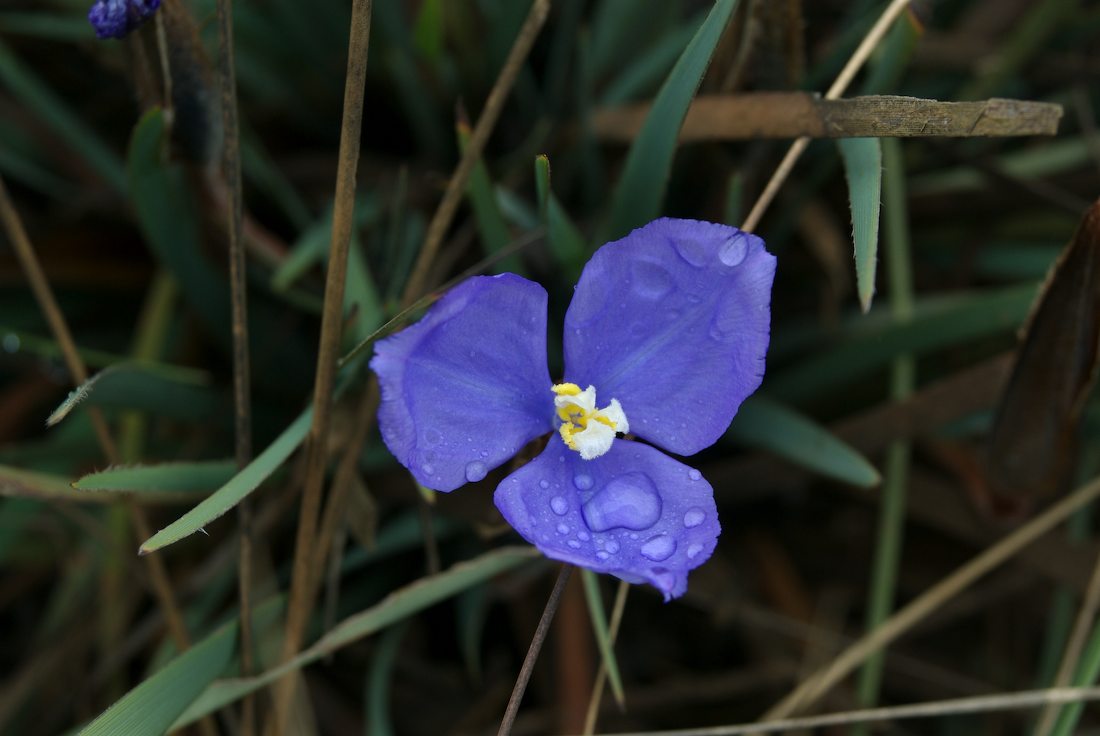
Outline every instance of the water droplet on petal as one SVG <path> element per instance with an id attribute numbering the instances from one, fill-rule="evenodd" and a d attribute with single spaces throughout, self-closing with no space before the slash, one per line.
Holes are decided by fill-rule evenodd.
<path id="1" fill-rule="evenodd" d="M 568 503 L 562 496 L 555 496 L 550 501 L 550 505 L 553 512 L 559 515 L 565 515 L 568 510 Z"/>
<path id="2" fill-rule="evenodd" d="M 700 471 L 696 469 L 692 468 L 688 472 L 688 476 L 692 481 L 696 481 L 700 480 L 702 476 Z"/>
<path id="3" fill-rule="evenodd" d="M 675 240 L 677 251 L 682 258 L 691 265 L 697 267 L 701 267 L 707 264 L 710 259 L 710 253 L 707 245 L 697 240 L 688 238 Z"/>
<path id="4" fill-rule="evenodd" d="M 480 450 L 479 454 L 482 458 L 486 458 L 489 456 L 489 452 L 485 450 Z"/>
<path id="5" fill-rule="evenodd" d="M 547 489 L 550 487 L 550 483 L 545 479 L 543 479 L 539 481 L 539 483 L 540 488 Z"/>
<path id="6" fill-rule="evenodd" d="M 727 340 L 738 335 L 743 327 L 749 322 L 744 318 L 747 310 L 735 293 L 730 293 L 718 306 L 710 326 L 709 335 L 716 340 Z"/>
<path id="7" fill-rule="evenodd" d="M 686 556 L 690 559 L 694 559 L 703 549 L 703 545 L 697 543 L 695 544 L 691 544 L 686 550 Z"/>
<path id="8" fill-rule="evenodd" d="M 596 557 L 601 560 L 605 560 L 609 558 L 609 553 L 605 551 L 601 550 L 596 553 Z"/>
<path id="9" fill-rule="evenodd" d="M 655 570 L 654 581 L 657 587 L 666 593 L 671 593 L 675 585 L 676 579 L 674 574 L 666 570 L 661 570 L 656 572 Z"/>
<path id="10" fill-rule="evenodd" d="M 590 534 L 582 530 L 578 532 L 577 537 L 582 541 L 588 541 L 590 538 Z"/>
<path id="11" fill-rule="evenodd" d="M 559 523 L 556 528 L 556 529 L 559 534 L 566 535 L 570 533 L 570 529 L 569 526 L 563 523 Z"/>
<path id="12" fill-rule="evenodd" d="M 476 482 L 485 478 L 488 472 L 486 464 L 480 461 L 472 461 L 467 464 L 465 468 L 465 476 L 468 482 Z"/>
<path id="13" fill-rule="evenodd" d="M 643 260 L 637 260 L 632 263 L 631 270 L 631 278 L 633 290 L 639 295 L 645 298 L 654 300 L 659 299 L 669 292 L 672 287 L 672 279 L 668 271 L 661 265 Z"/>
<path id="14" fill-rule="evenodd" d="M 430 476 L 434 474 L 434 468 L 430 463 L 425 463 L 421 465 L 421 471 L 426 475 Z"/>
<path id="15" fill-rule="evenodd" d="M 589 528 L 597 532 L 618 528 L 642 530 L 652 527 L 660 517 L 662 505 L 660 497 L 653 483 L 648 476 L 640 472 L 631 472 L 614 478 L 596 493 L 582 508 L 583 517 Z"/>
<path id="16" fill-rule="evenodd" d="M 667 535 L 663 534 L 653 537 L 643 544 L 640 550 L 641 554 L 652 561 L 663 561 L 672 555 L 676 548 L 676 543 L 674 539 Z"/>
<path id="17" fill-rule="evenodd" d="M 608 539 L 605 546 L 608 552 L 613 554 L 618 552 L 620 549 L 620 545 L 618 541 L 614 539 Z"/>
<path id="18" fill-rule="evenodd" d="M 575 549 L 579 549 L 581 546 L 581 542 L 572 539 L 567 541 L 567 545 L 571 548 Z"/>
<path id="19" fill-rule="evenodd" d="M 693 507 L 685 512 L 683 519 L 683 523 L 685 527 L 690 528 L 696 527 L 702 524 L 706 518 L 706 514 L 701 508 Z"/>
<path id="20" fill-rule="evenodd" d="M 574 486 L 579 490 L 585 491 L 590 489 L 593 485 L 593 480 L 591 476 L 582 473 L 575 476 L 573 480 Z"/>
<path id="21" fill-rule="evenodd" d="M 748 238 L 742 233 L 738 233 L 724 242 L 719 248 L 719 259 L 725 266 L 734 267 L 740 265 L 747 255 L 748 245 Z"/>

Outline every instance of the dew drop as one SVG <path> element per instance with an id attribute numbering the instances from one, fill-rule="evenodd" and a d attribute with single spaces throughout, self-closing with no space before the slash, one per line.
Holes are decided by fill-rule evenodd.
<path id="1" fill-rule="evenodd" d="M 657 300 L 666 295 L 672 289 L 672 278 L 668 271 L 661 265 L 643 260 L 637 260 L 632 262 L 631 271 L 631 278 L 633 290 L 639 295 L 647 299 Z"/>
<path id="2" fill-rule="evenodd" d="M 593 485 L 593 481 L 592 476 L 582 473 L 575 476 L 573 480 L 574 485 L 577 489 L 582 491 L 589 490 Z"/>
<path id="3" fill-rule="evenodd" d="M 693 559 L 701 553 L 703 549 L 703 545 L 696 543 L 690 545 L 686 550 L 686 555 L 689 559 Z"/>
<path id="4" fill-rule="evenodd" d="M 468 482 L 476 482 L 485 478 L 488 472 L 486 464 L 480 461 L 471 461 L 465 467 L 465 476 Z"/>
<path id="5" fill-rule="evenodd" d="M 569 526 L 563 523 L 559 523 L 556 528 L 556 529 L 559 534 L 566 535 L 570 533 L 570 529 Z"/>
<path id="6" fill-rule="evenodd" d="M 696 469 L 692 468 L 688 472 L 688 476 L 692 481 L 696 481 L 700 480 L 702 476 L 700 471 Z"/>
<path id="7" fill-rule="evenodd" d="M 421 469 L 424 474 L 429 476 L 433 475 L 435 471 L 434 466 L 428 463 L 421 464 Z"/>
<path id="8" fill-rule="evenodd" d="M 581 543 L 576 540 L 572 539 L 567 541 L 567 545 L 571 548 L 575 549 L 579 549 L 581 547 Z"/>
<path id="9" fill-rule="evenodd" d="M 482 458 L 486 458 L 489 456 L 489 452 L 485 450 L 480 450 L 479 454 Z"/>
<path id="10" fill-rule="evenodd" d="M 702 524 L 706 518 L 706 514 L 701 508 L 693 507 L 686 511 L 683 517 L 683 525 L 688 528 L 696 527 Z"/>
<path id="11" fill-rule="evenodd" d="M 725 241 L 719 248 L 719 259 L 725 266 L 734 267 L 740 265 L 744 260 L 747 254 L 748 248 L 748 241 L 746 236 L 742 233 L 738 233 Z"/>
<path id="12" fill-rule="evenodd" d="M 676 543 L 674 539 L 667 535 L 663 534 L 653 537 L 643 544 L 640 550 L 641 554 L 652 561 L 662 561 L 670 557 L 676 549 Z"/>
<path id="13" fill-rule="evenodd" d="M 580 530 L 577 535 L 578 539 L 582 541 L 587 541 L 591 538 L 588 532 Z"/>
<path id="14" fill-rule="evenodd" d="M 565 515 L 568 510 L 568 503 L 562 496 L 555 496 L 550 501 L 551 510 L 558 515 Z"/>
<path id="15" fill-rule="evenodd" d="M 550 483 L 545 479 L 543 479 L 539 481 L 539 483 L 540 488 L 547 489 L 550 487 Z"/>
<path id="16" fill-rule="evenodd" d="M 609 553 L 613 554 L 617 553 L 620 549 L 620 545 L 618 541 L 614 539 L 610 539 L 606 541 L 605 548 Z"/>
<path id="17" fill-rule="evenodd" d="M 676 240 L 675 244 L 678 252 L 682 259 L 691 265 L 697 267 L 701 267 L 706 265 L 710 256 L 707 245 L 697 240 L 688 238 Z"/>
<path id="18" fill-rule="evenodd" d="M 746 311 L 736 294 L 730 294 L 718 306 L 710 326 L 709 335 L 716 340 L 727 340 L 739 334 L 746 322 Z"/>
<path id="19" fill-rule="evenodd" d="M 610 556 L 607 551 L 600 550 L 596 552 L 596 557 L 601 560 L 607 560 Z"/>
<path id="20" fill-rule="evenodd" d="M 651 479 L 642 472 L 630 472 L 617 477 L 601 488 L 582 508 L 584 520 L 590 529 L 597 532 L 618 528 L 644 530 L 653 526 L 660 517 L 662 505 L 660 497 Z"/>

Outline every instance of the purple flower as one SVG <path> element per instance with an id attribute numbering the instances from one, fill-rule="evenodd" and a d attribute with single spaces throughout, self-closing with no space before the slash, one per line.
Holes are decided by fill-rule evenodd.
<path id="1" fill-rule="evenodd" d="M 599 249 L 585 267 L 564 320 L 564 382 L 553 385 L 546 366 L 546 293 L 541 286 L 512 274 L 473 278 L 452 289 L 416 324 L 378 343 L 371 364 L 383 390 L 378 422 L 386 445 L 424 487 L 446 492 L 480 480 L 535 438 L 553 432 L 545 449 L 534 459 L 504 479 L 495 490 L 495 504 L 514 529 L 549 557 L 658 587 L 668 599 L 685 593 L 688 573 L 712 555 L 720 529 L 711 485 L 694 469 L 655 448 L 686 457 L 709 447 L 725 432 L 742 401 L 760 385 L 769 338 L 770 296 L 776 263 L 760 238 L 728 226 L 689 220 L 659 219 Z"/>
<path id="2" fill-rule="evenodd" d="M 88 18 L 95 30 L 98 38 L 103 39 L 110 38 L 121 39 L 139 26 L 153 14 L 160 5 L 161 0 L 97 0 L 89 11 Z"/>

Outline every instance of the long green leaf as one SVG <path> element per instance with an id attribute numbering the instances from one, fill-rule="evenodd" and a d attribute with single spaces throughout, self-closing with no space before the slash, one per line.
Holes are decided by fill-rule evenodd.
<path id="1" fill-rule="evenodd" d="M 865 313 L 869 310 L 874 293 L 877 262 L 879 219 L 881 204 L 882 158 L 880 141 L 876 138 L 851 138 L 838 141 L 847 179 L 852 220 L 857 289 L 861 308 Z"/>
<path id="2" fill-rule="evenodd" d="M 486 257 L 502 251 L 511 241 L 512 237 L 497 200 L 489 173 L 483 159 L 479 158 L 470 175 L 466 190 L 466 197 L 473 211 L 479 234 Z M 524 273 L 522 263 L 518 256 L 513 254 L 498 262 L 496 269 L 520 274 Z M 460 151 L 465 152 L 470 135 L 470 130 L 467 124 L 459 123 L 455 128 Z"/>
<path id="3" fill-rule="evenodd" d="M 297 448 L 305 438 L 312 420 L 313 407 L 305 411 L 289 426 L 259 455 L 228 482 L 181 517 L 144 542 L 140 548 L 140 554 L 145 554 L 158 550 L 198 531 L 233 508 L 253 491 L 283 463 Z"/>
<path id="4" fill-rule="evenodd" d="M 659 215 L 666 185 L 671 169 L 680 129 L 692 99 L 710 62 L 712 55 L 738 0 L 718 0 L 676 63 L 658 94 L 638 136 L 631 147 L 621 178 L 614 195 L 607 240 L 618 238 Z"/>
<path id="5" fill-rule="evenodd" d="M 227 666 L 235 649 L 237 623 L 231 620 L 198 644 L 177 657 L 173 661 L 129 692 L 80 732 L 81 736 L 159 736 L 167 732 L 173 723 Z"/>
<path id="6" fill-rule="evenodd" d="M 0 41 L 0 82 L 20 104 L 37 116 L 63 140 L 74 154 L 82 156 L 105 182 L 119 194 L 126 190 L 126 179 L 123 166 L 118 157 L 103 141 L 49 86 L 40 79 L 4 44 Z"/>
<path id="7" fill-rule="evenodd" d="M 624 697 L 621 677 L 616 658 L 603 602 L 600 592 L 598 578 L 595 573 L 587 569 L 581 569 L 582 580 L 590 616 L 597 642 L 606 671 L 609 683 L 616 701 L 622 708 Z"/>
<path id="8" fill-rule="evenodd" d="M 821 395 L 838 385 L 862 377 L 872 370 L 905 353 L 919 354 L 967 340 L 1012 330 L 1020 325 L 1028 313 L 1037 289 L 1037 284 L 980 293 L 966 294 L 936 301 L 933 308 L 925 308 L 918 302 L 912 319 L 901 323 L 893 319 L 883 320 L 864 330 L 852 330 L 850 335 L 840 343 L 770 376 L 768 382 L 768 393 L 788 401 L 800 401 Z"/>
<path id="9" fill-rule="evenodd" d="M 96 374 L 72 391 L 47 419 L 47 426 L 52 426 L 63 420 L 80 402 L 104 407 L 139 410 L 182 419 L 202 419 L 216 412 L 221 404 L 218 396 L 210 387 L 210 378 L 205 372 L 191 369 L 179 369 L 172 375 L 152 371 L 137 363 L 123 363 L 111 366 Z"/>
<path id="10" fill-rule="evenodd" d="M 484 554 L 472 560 L 458 564 L 443 572 L 421 579 L 394 592 L 377 604 L 342 621 L 312 646 L 284 665 L 252 678 L 214 682 L 174 724 L 172 728 L 180 728 L 275 681 L 288 672 L 299 669 L 341 648 L 408 618 L 426 608 L 538 557 L 537 551 L 529 547 L 505 547 Z"/>
<path id="11" fill-rule="evenodd" d="M 733 440 L 755 448 L 768 450 L 797 464 L 831 478 L 862 487 L 873 487 L 881 481 L 876 468 L 858 452 L 807 417 L 779 403 L 760 396 L 754 396 L 742 404 L 727 434 Z"/>
<path id="12" fill-rule="evenodd" d="M 113 468 L 85 475 L 72 484 L 74 489 L 85 491 L 158 492 L 167 491 L 210 491 L 228 482 L 236 472 L 237 468 L 235 460 L 177 462 L 152 465 Z"/>

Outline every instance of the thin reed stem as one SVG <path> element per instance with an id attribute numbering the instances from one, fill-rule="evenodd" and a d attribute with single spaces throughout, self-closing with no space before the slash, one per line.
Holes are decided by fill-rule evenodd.
<path id="1" fill-rule="evenodd" d="M 246 262 L 242 236 L 243 196 L 241 178 L 240 143 L 236 84 L 232 0 L 217 0 L 217 14 L 219 45 L 218 64 L 224 137 L 222 167 L 229 196 L 227 227 L 231 300 L 231 327 L 233 346 L 233 372 L 235 431 L 235 457 L 238 468 L 242 469 L 250 462 L 252 455 L 250 359 L 247 296 Z M 251 500 L 245 497 L 238 506 L 239 541 L 238 556 L 238 585 L 240 616 L 240 658 L 242 675 L 247 676 L 254 672 L 253 652 L 252 605 L 253 516 Z M 256 732 L 255 699 L 250 695 L 242 700 L 241 734 L 251 736 Z"/>
<path id="2" fill-rule="evenodd" d="M 1025 547 L 1050 531 L 1076 511 L 1100 496 L 1100 478 L 1096 478 L 1054 505 L 980 554 L 895 613 L 880 626 L 857 640 L 832 661 L 808 677 L 791 693 L 762 716 L 761 723 L 788 717 L 811 706 L 870 656 L 909 631 L 980 578 L 1003 564 Z"/>
<path id="3" fill-rule="evenodd" d="M 892 0 L 861 42 L 825 95 L 825 99 L 837 99 L 844 93 L 854 77 L 889 30 L 892 23 L 909 4 L 910 0 Z M 794 142 L 753 206 L 741 227 L 745 231 L 754 231 L 782 185 L 793 169 L 798 159 L 808 146 L 811 139 L 803 136 Z"/>
<path id="4" fill-rule="evenodd" d="M 324 481 L 331 402 L 342 335 L 344 298 L 348 256 L 352 231 L 372 9 L 372 0 L 354 0 L 352 12 L 332 228 L 313 401 L 314 413 L 309 437 L 303 494 L 300 507 L 288 611 L 281 659 L 288 662 L 298 651 L 313 604 L 315 586 L 312 581 L 315 543 Z M 297 676 L 292 674 L 279 682 L 275 689 L 276 703 L 275 733 L 280 735 L 286 732 Z"/>
<path id="5" fill-rule="evenodd" d="M 560 603 L 562 595 L 573 568 L 568 564 L 563 564 L 545 607 L 530 644 L 510 697 L 497 736 L 507 736 L 511 733 L 523 696 L 549 629 Z"/>
<path id="6" fill-rule="evenodd" d="M 438 251 L 460 203 L 469 178 L 495 126 L 516 79 L 548 15 L 551 0 L 534 0 L 527 17 L 496 80 L 470 136 L 464 152 L 448 183 L 442 199 L 428 226 L 424 241 L 404 292 L 403 304 L 408 305 L 422 294 L 428 286 L 427 281 L 430 267 L 435 262 Z"/>

